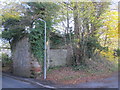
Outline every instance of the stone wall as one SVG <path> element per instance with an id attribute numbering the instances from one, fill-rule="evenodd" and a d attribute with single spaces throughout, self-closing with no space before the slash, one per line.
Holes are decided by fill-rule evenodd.
<path id="1" fill-rule="evenodd" d="M 72 59 L 71 58 L 72 54 L 69 50 L 71 49 L 50 49 L 48 53 L 49 55 L 49 60 L 48 58 L 49 62 L 49 66 L 48 64 L 49 67 L 47 68 L 51 67 L 60 66 L 71 65 L 72 63 Z"/>
<path id="2" fill-rule="evenodd" d="M 37 74 L 41 72 L 42 72 L 42 66 L 40 66 L 40 65 L 35 57 L 34 58 L 30 50 L 30 46 L 29 39 L 26 37 L 25 37 L 23 38 L 17 42 L 16 43 L 14 47 L 14 51 L 12 52 L 13 66 L 13 73 L 18 76 L 28 77 L 32 77 L 30 76 L 35 77 L 33 76 L 37 77 L 36 73 Z M 71 52 L 72 52 L 70 47 L 67 48 L 69 49 L 51 49 L 50 50 L 49 45 L 47 42 L 47 68 L 57 66 L 61 66 L 70 65 L 72 63 L 70 57 L 72 56 Z"/>
<path id="3" fill-rule="evenodd" d="M 25 37 L 20 40 L 20 41 L 15 43 L 14 50 L 12 54 L 13 64 L 13 72 L 14 74 L 19 76 L 30 77 L 31 73 L 30 72 L 31 66 L 30 61 L 31 63 L 31 55 L 29 51 L 30 49 L 30 45 L 28 41 L 28 39 L 29 38 Z"/>
<path id="4" fill-rule="evenodd" d="M 59 66 L 63 66 L 66 65 L 66 62 L 67 50 L 63 49 L 54 49 L 56 50 L 52 49 L 51 49 L 49 54 L 50 58 L 49 61 L 50 59 L 49 64 L 50 64 L 49 67 Z"/>
<path id="5" fill-rule="evenodd" d="M 14 44 L 14 48 L 12 52 L 13 66 L 13 73 L 18 76 L 29 77 L 34 77 L 36 78 L 42 70 L 41 68 L 43 67 L 40 66 L 40 62 L 39 64 L 38 61 L 33 55 L 30 49 L 30 47 L 29 38 L 27 37 L 23 37 L 23 38 Z"/>

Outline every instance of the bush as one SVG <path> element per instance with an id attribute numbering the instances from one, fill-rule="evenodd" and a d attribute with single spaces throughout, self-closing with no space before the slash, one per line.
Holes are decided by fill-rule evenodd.
<path id="1" fill-rule="evenodd" d="M 117 56 L 120 57 L 120 49 L 117 49 L 116 52 Z"/>
<path id="2" fill-rule="evenodd" d="M 3 67 L 9 65 L 13 64 L 12 63 L 12 61 L 11 58 L 7 55 L 9 54 L 3 53 L 2 54 L 2 65 Z"/>

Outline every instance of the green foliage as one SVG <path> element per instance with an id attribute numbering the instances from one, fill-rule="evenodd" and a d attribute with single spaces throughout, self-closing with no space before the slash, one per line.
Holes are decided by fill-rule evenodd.
<path id="1" fill-rule="evenodd" d="M 2 66 L 4 66 L 12 64 L 12 60 L 11 59 L 6 53 L 2 53 Z"/>
<path id="2" fill-rule="evenodd" d="M 35 57 L 39 60 L 40 64 L 43 64 L 44 54 L 44 23 L 43 23 L 39 21 L 39 23 L 37 22 L 36 28 L 31 29 L 31 33 L 29 35 L 29 39 L 31 46 L 31 50 Z"/>
<path id="3" fill-rule="evenodd" d="M 26 27 L 29 27 L 30 28 L 33 21 L 39 18 L 41 18 L 48 22 L 47 25 L 48 27 L 47 28 L 53 24 L 51 23 L 53 18 L 56 14 L 55 14 L 58 9 L 59 11 L 58 5 L 57 5 L 54 3 L 50 3 L 46 2 L 48 3 L 44 2 L 46 3 L 39 2 L 41 3 L 37 2 L 31 2 L 27 3 L 24 4 L 28 4 L 30 6 L 30 10 L 29 10 L 25 8 L 26 9 L 26 13 L 25 11 L 24 16 L 19 15 L 24 13 L 22 11 L 24 10 L 21 10 L 21 13 L 16 10 L 13 9 L 17 8 L 18 10 L 24 7 L 21 5 L 19 8 L 15 6 L 10 6 L 13 7 L 9 10 L 12 12 L 9 12 L 5 10 L 2 16 L 2 21 L 3 19 L 2 25 L 3 25 L 5 29 L 2 33 L 2 38 L 7 39 L 5 40 L 18 39 L 21 37 L 25 34 L 26 34 Z M 15 11 L 12 11 L 13 10 Z"/>
<path id="4" fill-rule="evenodd" d="M 87 54 L 90 58 L 94 53 L 96 49 L 97 49 L 101 51 L 108 51 L 108 48 L 106 47 L 102 47 L 98 41 L 98 38 L 96 37 L 89 37 L 87 43 L 86 41 L 87 45 Z"/>
<path id="5" fill-rule="evenodd" d="M 45 20 L 46 21 L 50 20 L 54 18 L 54 15 L 55 17 L 57 12 L 55 11 L 59 11 L 59 6 L 56 4 L 52 2 L 28 2 L 27 4 L 30 6 L 33 11 L 30 10 L 28 13 L 30 14 L 28 15 L 35 15 L 38 17 L 36 18 L 41 18 Z"/>
<path id="6" fill-rule="evenodd" d="M 120 57 L 120 49 L 117 49 L 116 52 L 117 56 Z"/>
<path id="7" fill-rule="evenodd" d="M 60 35 L 54 32 L 53 32 L 51 33 L 50 34 L 50 40 L 51 48 L 56 48 L 60 45 L 63 45 L 64 43 L 63 37 Z"/>
<path id="8" fill-rule="evenodd" d="M 31 50 L 34 56 L 38 59 L 39 63 L 43 65 L 44 57 L 44 47 L 45 43 L 44 42 L 45 38 L 44 40 L 45 31 L 44 22 L 37 20 L 33 23 L 35 23 L 34 26 L 35 24 L 35 28 L 30 29 L 29 40 L 29 41 L 31 45 Z M 46 28 L 47 34 L 46 32 L 47 36 L 46 38 L 48 41 L 49 36 L 48 38 L 49 34 L 49 33 L 51 29 L 51 22 L 47 21 L 46 20 L 47 24 L 46 26 L 48 27 Z"/>
<path id="9" fill-rule="evenodd" d="M 64 43 L 68 44 L 72 43 L 71 42 L 69 37 L 70 35 L 71 34 L 71 39 L 73 37 L 73 33 L 63 34 L 62 36 L 60 33 L 56 32 L 51 32 L 50 35 L 50 40 L 51 48 L 59 48 L 59 46 L 64 46 L 66 44 Z M 66 42 L 65 40 L 66 37 Z"/>
<path id="10" fill-rule="evenodd" d="M 3 16 L 4 22 L 2 23 L 5 29 L 2 33 L 2 38 L 7 39 L 5 40 L 11 41 L 15 40 L 19 41 L 19 38 L 21 38 L 25 35 L 28 35 L 29 37 L 30 42 L 31 46 L 31 50 L 34 55 L 40 62 L 42 64 L 41 62 L 43 61 L 44 53 L 44 27 L 45 29 L 44 24 L 44 22 L 38 21 L 36 20 L 39 18 L 40 18 L 46 21 L 47 23 L 47 38 L 48 38 L 50 30 L 52 29 L 51 27 L 53 23 L 52 22 L 53 17 L 56 15 L 56 11 L 59 10 L 58 5 L 54 3 L 50 2 L 29 2 L 24 4 L 30 5 L 28 6 L 31 8 L 26 9 L 26 11 L 22 17 L 21 15 L 21 18 L 19 13 L 15 15 L 14 16 L 15 12 L 14 13 L 10 13 L 8 14 L 5 12 Z M 31 28 L 34 20 L 35 22 L 36 28 L 32 28 L 31 30 Z M 26 29 L 27 26 L 30 30 L 30 34 L 29 35 Z M 20 18 L 15 18 L 18 17 Z"/>
<path id="11" fill-rule="evenodd" d="M 76 43 L 75 48 L 77 48 L 77 50 L 74 50 L 75 56 L 74 54 L 75 58 L 77 64 L 84 63 L 85 59 L 86 58 L 90 58 L 94 57 L 95 53 L 97 52 L 94 52 L 98 50 L 101 51 L 107 51 L 107 47 L 102 47 L 99 42 L 98 40 L 99 38 L 97 35 L 99 30 L 103 25 L 103 19 L 100 18 L 102 14 L 104 14 L 108 8 L 109 3 L 101 2 L 92 2 L 92 1 L 87 3 L 85 2 L 77 2 L 79 3 L 74 2 L 73 4 L 74 8 L 73 12 L 75 13 L 73 13 L 74 19 L 75 28 L 74 30 L 75 34 L 75 38 L 74 42 Z M 89 7 L 90 6 L 92 7 Z"/>
<path id="12" fill-rule="evenodd" d="M 9 2 L 7 3 L 4 2 L 4 3 L 1 9 L 2 9 L 1 12 L 1 17 L 0 17 L 2 21 L 2 26 L 5 28 L 3 32 L 2 30 L 2 38 L 3 38 L 9 41 L 12 39 L 12 40 L 17 39 L 23 34 L 23 32 L 25 29 L 26 21 L 25 23 L 21 22 L 24 21 L 22 19 L 23 15 L 22 17 L 23 11 L 25 14 L 25 9 L 23 5 L 20 3 Z"/>
<path id="13" fill-rule="evenodd" d="M 17 22 L 20 21 L 13 18 L 10 18 L 8 19 L 5 22 L 3 22 L 3 24 L 5 28 L 5 30 L 2 32 L 2 38 L 8 39 L 7 40 L 9 40 L 12 39 L 12 37 L 15 37 L 16 36 L 16 33 L 19 33 L 19 32 L 17 32 L 17 30 L 13 28 L 14 25 L 16 25 Z M 12 27 L 12 28 L 11 28 Z M 16 32 L 15 31 L 16 31 Z"/>
<path id="14" fill-rule="evenodd" d="M 17 40 L 18 41 L 20 38 L 23 37 L 27 32 L 25 32 L 25 26 L 26 24 L 25 24 L 21 22 L 21 20 L 17 20 L 18 19 L 10 18 L 8 19 L 2 23 L 5 29 L 4 29 L 4 31 L 2 31 L 2 38 L 6 39 L 7 40 L 10 41 L 12 38 L 13 40 Z M 21 23 L 22 23 L 22 24 Z"/>

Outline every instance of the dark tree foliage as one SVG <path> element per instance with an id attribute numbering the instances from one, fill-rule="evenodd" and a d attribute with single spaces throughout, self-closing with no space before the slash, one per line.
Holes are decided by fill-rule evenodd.
<path id="1" fill-rule="evenodd" d="M 44 47 L 44 22 L 40 21 L 37 20 L 40 18 L 46 21 L 47 29 L 47 40 L 49 36 L 49 32 L 52 30 L 52 26 L 53 24 L 52 19 L 53 19 L 57 12 L 58 10 L 59 12 L 59 6 L 57 4 L 50 2 L 28 2 L 24 3 L 25 6 L 29 6 L 25 8 L 26 10 L 25 14 L 24 12 L 22 17 L 21 15 L 19 19 L 17 17 L 17 19 L 13 17 L 8 18 L 4 17 L 4 14 L 3 17 L 4 20 L 2 24 L 5 29 L 4 30 L 2 33 L 2 38 L 3 38 L 9 41 L 9 42 L 12 48 L 13 44 L 14 43 L 15 43 L 25 36 L 27 35 L 29 37 L 29 41 L 31 45 L 31 50 L 34 55 L 39 61 L 43 61 L 43 57 L 44 53 L 43 55 Z M 36 28 L 33 28 L 33 22 L 35 22 L 35 24 Z"/>

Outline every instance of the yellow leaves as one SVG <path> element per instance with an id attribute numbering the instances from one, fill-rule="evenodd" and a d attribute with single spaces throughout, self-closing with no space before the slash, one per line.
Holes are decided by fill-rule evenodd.
<path id="1" fill-rule="evenodd" d="M 103 28 L 100 30 L 105 33 L 102 35 L 103 37 L 107 35 L 107 39 L 108 41 L 107 42 L 113 42 L 115 46 L 115 43 L 118 43 L 116 42 L 118 40 L 118 12 L 117 11 L 107 11 L 106 13 L 101 16 L 101 18 L 103 18 L 104 20 L 103 20 L 104 26 L 105 28 Z M 111 45 L 107 43 L 107 46 L 112 46 Z M 117 44 L 116 44 L 117 45 Z M 117 46 L 116 47 L 117 47 Z"/>
<path id="2" fill-rule="evenodd" d="M 102 32 L 101 38 L 102 37 L 100 41 L 102 45 L 108 46 L 109 50 L 109 51 L 106 52 L 102 51 L 101 54 L 107 58 L 109 60 L 113 61 L 119 57 L 114 57 L 114 51 L 113 50 L 118 48 L 118 11 L 108 11 L 100 17 L 103 19 L 103 23 L 104 27 L 100 29 L 100 32 Z"/>
<path id="3" fill-rule="evenodd" d="M 114 56 L 114 51 L 111 50 L 106 52 L 102 51 L 101 54 L 101 55 L 106 57 L 108 60 L 116 62 L 116 61 L 118 58 Z M 117 62 L 118 62 L 118 61 L 117 60 Z"/>
<path id="4" fill-rule="evenodd" d="M 101 18 L 102 18 L 106 21 L 104 21 L 106 25 L 108 22 L 113 24 L 113 23 L 117 24 L 118 22 L 117 23 L 118 19 L 118 11 L 107 11 L 106 13 L 101 16 Z"/>

